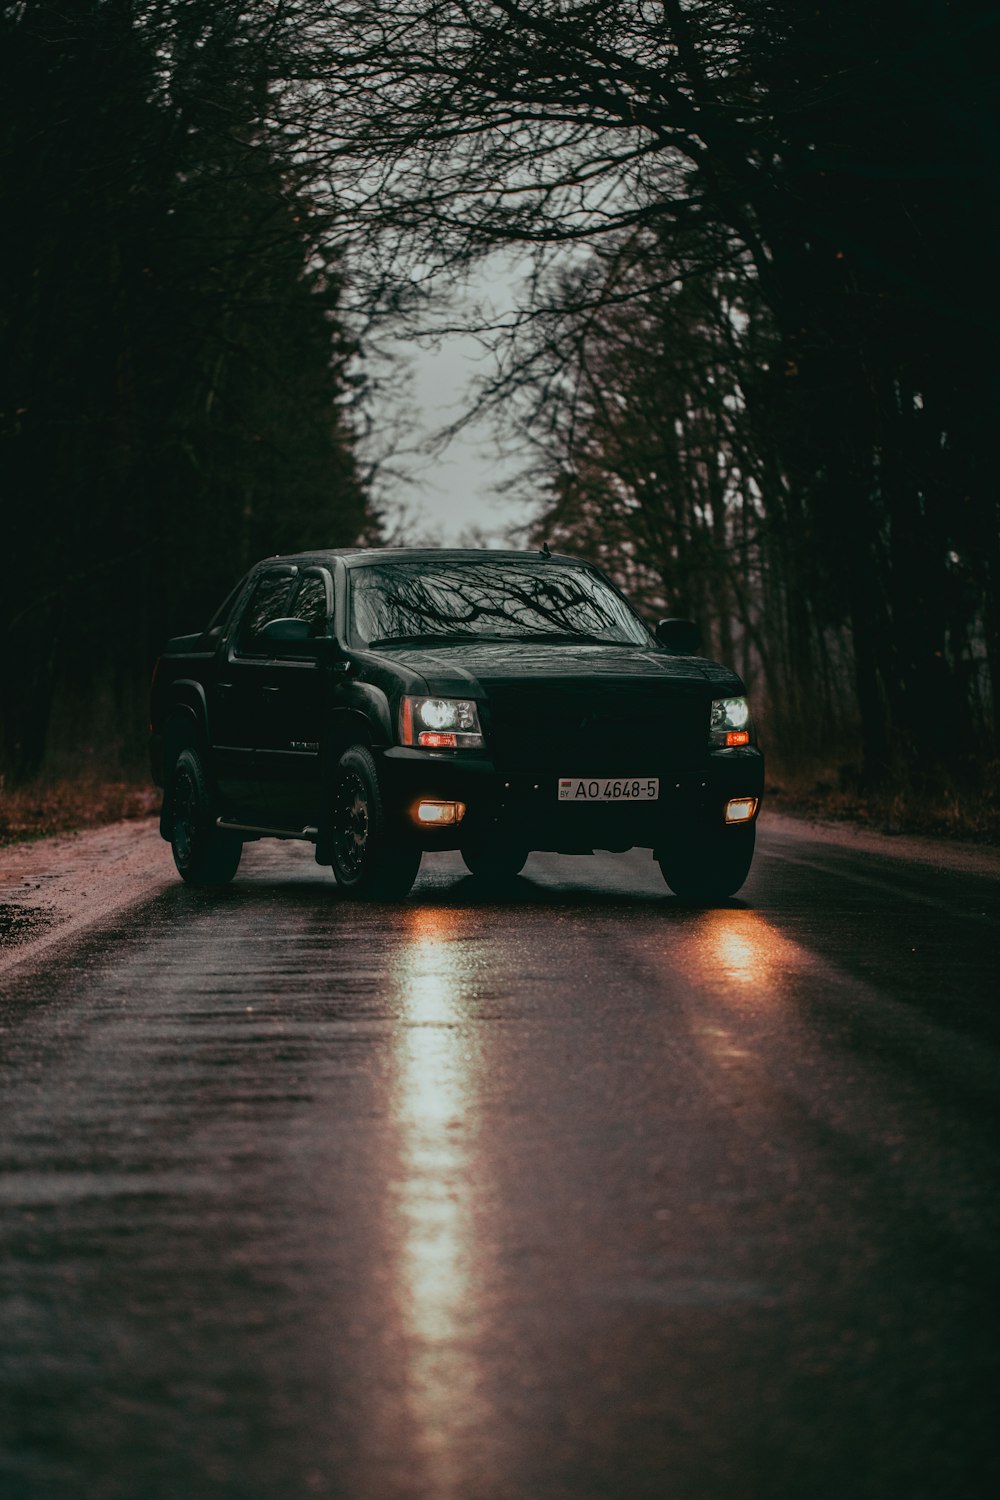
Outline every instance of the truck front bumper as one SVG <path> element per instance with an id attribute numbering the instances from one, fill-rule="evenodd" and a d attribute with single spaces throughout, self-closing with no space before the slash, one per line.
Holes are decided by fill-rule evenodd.
<path id="1" fill-rule="evenodd" d="M 726 826 L 726 807 L 732 799 L 755 799 L 754 821 L 763 791 L 764 761 L 757 747 L 707 751 L 701 766 L 679 770 L 661 766 L 647 770 L 660 783 L 656 800 L 571 803 L 558 801 L 559 777 L 551 772 L 503 774 L 486 755 L 448 755 L 395 746 L 382 752 L 378 771 L 387 813 L 399 830 L 428 850 L 459 848 L 467 838 L 495 835 L 531 849 L 570 853 L 599 849 L 622 850 L 633 847 L 661 848 L 666 844 Z M 416 815 L 421 801 L 461 803 L 462 820 L 442 826 L 423 826 Z"/>

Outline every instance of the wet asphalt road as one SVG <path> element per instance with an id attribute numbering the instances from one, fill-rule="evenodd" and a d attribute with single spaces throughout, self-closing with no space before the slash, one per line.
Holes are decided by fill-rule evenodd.
<path id="1" fill-rule="evenodd" d="M 998 881 L 910 864 L 784 831 L 767 833 L 743 898 L 709 911 L 671 899 L 648 855 L 534 858 L 501 899 L 489 897 L 452 855 L 428 861 L 412 898 L 396 908 L 345 903 L 300 847 L 258 845 L 231 891 L 205 894 L 177 887 L 1 980 L 0 1496 L 10 1500 L 285 1500 L 322 1496 L 369 1500 L 703 1500 L 985 1496 L 997 1493 Z"/>

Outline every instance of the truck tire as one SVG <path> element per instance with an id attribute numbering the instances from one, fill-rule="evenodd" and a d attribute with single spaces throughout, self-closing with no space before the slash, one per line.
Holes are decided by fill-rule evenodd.
<path id="1" fill-rule="evenodd" d="M 421 852 L 417 844 L 391 835 L 388 828 L 374 758 L 365 746 L 353 746 L 341 756 L 335 772 L 330 832 L 330 853 L 334 874 L 345 895 L 358 899 L 377 900 L 399 900 L 406 896 L 412 887 L 421 863 Z"/>
<path id="2" fill-rule="evenodd" d="M 463 845 L 460 852 L 467 869 L 474 875 L 484 880 L 501 881 L 514 878 L 521 872 L 527 860 L 529 851 L 526 847 L 507 840 L 496 834 L 492 839 L 487 836 L 474 839 Z"/>
<path id="3" fill-rule="evenodd" d="M 731 897 L 741 888 L 748 876 L 754 855 L 756 827 L 752 825 L 747 828 L 716 830 L 657 852 L 657 861 L 666 884 L 681 899 L 698 902 L 713 902 Z"/>
<path id="4" fill-rule="evenodd" d="M 189 747 L 181 751 L 174 766 L 170 783 L 171 833 L 170 840 L 175 864 L 184 882 L 193 886 L 218 886 L 227 884 L 233 879 L 241 859 L 243 844 L 238 837 L 215 827 L 216 812 L 208 787 L 207 778 L 199 751 Z"/>

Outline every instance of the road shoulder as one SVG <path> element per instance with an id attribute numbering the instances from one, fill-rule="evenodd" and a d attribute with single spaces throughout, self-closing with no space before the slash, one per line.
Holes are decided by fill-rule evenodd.
<path id="1" fill-rule="evenodd" d="M 972 874 L 1000 876 L 1000 849 L 923 835 L 887 834 L 835 820 L 819 819 L 805 814 L 794 815 L 769 809 L 765 803 L 761 816 L 761 832 L 798 840 L 809 838 L 824 844 L 850 848 L 856 851 L 928 865 L 943 870 L 954 870 Z"/>
<path id="2" fill-rule="evenodd" d="M 38 957 L 55 943 L 169 886 L 177 879 L 167 845 L 160 839 L 156 819 L 126 820 L 92 829 L 9 846 L 0 851 L 0 974 Z"/>

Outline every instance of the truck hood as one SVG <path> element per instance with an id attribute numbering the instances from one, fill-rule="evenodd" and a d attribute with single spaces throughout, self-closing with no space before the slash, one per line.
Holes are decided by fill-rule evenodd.
<path id="1" fill-rule="evenodd" d="M 487 697 L 492 687 L 520 682 L 581 685 L 599 679 L 606 690 L 616 681 L 636 687 L 643 683 L 691 689 L 710 685 L 717 696 L 735 695 L 744 691 L 740 678 L 731 670 L 706 658 L 678 656 L 654 649 L 622 645 L 551 643 L 483 643 L 406 646 L 380 649 L 379 655 L 399 662 L 424 677 L 429 693 L 451 696 Z"/>

